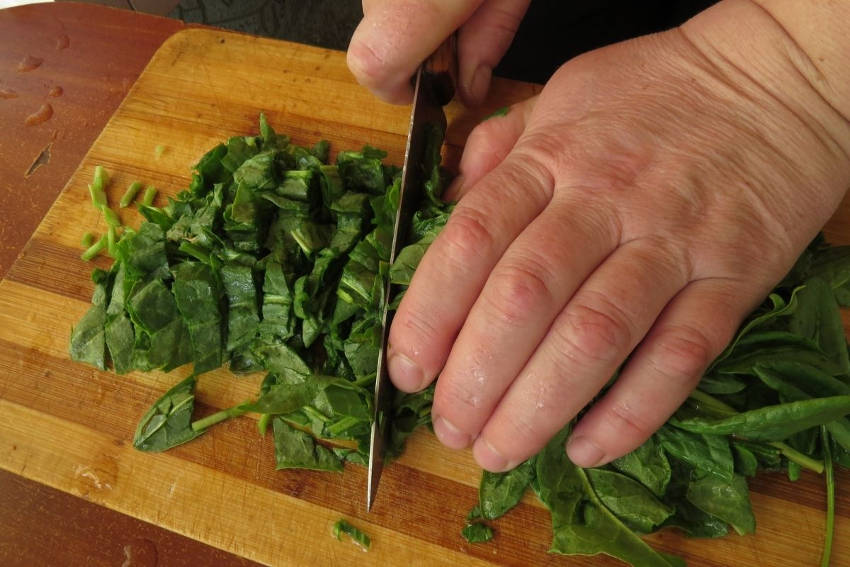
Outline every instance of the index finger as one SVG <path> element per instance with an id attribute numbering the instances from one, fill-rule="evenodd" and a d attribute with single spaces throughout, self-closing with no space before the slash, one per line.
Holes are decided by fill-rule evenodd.
<path id="1" fill-rule="evenodd" d="M 368 88 L 385 101 L 397 104 L 406 104 L 413 98 L 410 80 L 419 64 L 427 58 L 444 40 L 467 20 L 484 0 L 372 0 L 364 3 L 364 17 L 353 34 L 347 53 L 348 65 L 358 82 Z"/>

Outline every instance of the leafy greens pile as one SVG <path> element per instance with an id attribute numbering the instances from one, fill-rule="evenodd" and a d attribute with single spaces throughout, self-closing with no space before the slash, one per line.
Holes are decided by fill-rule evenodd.
<path id="1" fill-rule="evenodd" d="M 249 412 L 259 412 L 261 435 L 272 423 L 277 467 L 341 470 L 345 461 L 363 464 L 367 458 L 380 330 L 380 307 L 385 299 L 384 278 L 389 272 L 392 283 L 406 286 L 426 249 L 446 222 L 452 206 L 441 202 L 440 152 L 443 133 L 435 130 L 430 139 L 424 200 L 414 219 L 407 246 L 393 267 L 387 264 L 400 181 L 399 169 L 382 163 L 385 153 L 367 146 L 360 152 L 342 151 L 331 165 L 326 141 L 304 149 L 273 130 L 260 115 L 260 136 L 234 137 L 210 150 L 195 167 L 191 186 L 161 208 L 143 203 L 138 208 L 146 219 L 136 231 L 125 227 L 109 250 L 115 261 L 109 271 L 94 269 L 92 306 L 72 332 L 71 358 L 122 373 L 132 370 L 172 369 L 191 362 L 195 372 L 163 395 L 140 420 L 133 443 L 139 450 L 162 451 L 193 439 L 220 421 Z M 711 365 L 697 389 L 670 420 L 640 448 L 606 466 L 582 470 L 568 460 L 563 448 L 571 423 L 538 454 L 508 473 L 482 473 L 478 506 L 470 512 L 462 535 L 471 543 L 492 539 L 491 521 L 511 510 L 530 487 L 551 512 L 553 530 L 552 553 L 608 554 L 640 567 L 680 565 L 682 560 L 654 551 L 639 536 L 672 526 L 698 537 L 720 537 L 732 529 L 743 535 L 756 529 L 746 479 L 761 470 L 786 470 L 793 481 L 803 468 L 826 473 L 829 504 L 824 564 L 828 563 L 834 498 L 833 465 L 850 466 L 850 362 L 838 305 L 850 307 L 850 247 L 830 247 L 819 237 L 761 307 L 749 317 L 727 349 Z M 226 364 L 234 372 L 267 371 L 256 399 L 192 421 L 198 375 Z M 389 454 L 398 456 L 408 435 L 419 425 L 429 425 L 433 388 L 413 395 L 396 395 Z M 108 215 L 104 194 L 94 202 Z"/>
<path id="2" fill-rule="evenodd" d="M 93 305 L 71 333 L 71 358 L 105 369 L 109 360 L 115 372 L 165 370 L 192 363 L 195 371 L 156 402 L 140 422 L 133 443 L 140 450 L 162 451 L 195 438 L 217 422 L 251 411 L 261 413 L 260 432 L 272 425 L 278 468 L 341 470 L 345 460 L 363 464 L 367 460 L 375 375 L 379 349 L 385 275 L 391 272 L 393 282 L 406 285 L 425 248 L 446 221 L 451 207 L 440 200 L 439 153 L 443 132 L 433 133 L 426 197 L 413 222 L 409 245 L 392 271 L 388 263 L 400 185 L 400 169 L 382 164 L 385 152 L 366 146 L 361 152 L 340 151 L 334 164 L 328 164 L 329 144 L 323 141 L 308 149 L 292 144 L 288 137 L 275 133 L 261 114 L 259 136 L 234 137 L 210 150 L 195 167 L 191 186 L 161 208 L 140 203 L 139 210 L 146 220 L 137 230 L 125 228 L 113 248 L 114 262 L 108 272 L 95 268 Z M 197 376 L 225 364 L 235 373 L 267 371 L 257 398 L 192 422 Z M 389 453 L 396 456 L 412 429 L 428 420 L 431 390 L 414 395 L 398 395 Z M 105 195 L 95 205 L 103 208 Z"/>

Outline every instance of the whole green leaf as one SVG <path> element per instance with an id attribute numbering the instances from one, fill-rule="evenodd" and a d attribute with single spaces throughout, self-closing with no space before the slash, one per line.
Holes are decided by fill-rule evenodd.
<path id="1" fill-rule="evenodd" d="M 706 475 L 690 482 L 687 491 L 687 499 L 699 509 L 728 523 L 741 535 L 755 532 L 755 519 L 752 512 L 747 484 L 743 476 L 735 474 L 731 480 L 725 480 L 713 475 Z"/>
<path id="2" fill-rule="evenodd" d="M 656 434 L 659 441 L 666 453 L 686 463 L 695 469 L 714 474 L 730 481 L 734 473 L 734 462 L 728 440 L 724 436 L 718 435 L 709 435 L 692 432 L 678 428 L 666 423 Z"/>
<path id="3" fill-rule="evenodd" d="M 848 355 L 847 342 L 838 304 L 833 294 L 831 286 L 819 277 L 812 277 L 807 280 L 803 289 L 797 294 L 799 306 L 789 318 L 789 328 L 791 332 L 808 339 L 818 346 L 823 353 L 831 360 L 840 373 L 846 375 L 850 374 L 850 359 Z"/>
<path id="4" fill-rule="evenodd" d="M 671 516 L 674 510 L 657 499 L 650 490 L 640 483 L 623 474 L 605 469 L 586 469 L 585 472 L 596 494 L 604 505 L 631 529 L 644 533 L 649 533 Z"/>
<path id="5" fill-rule="evenodd" d="M 833 396 L 824 398 L 805 400 L 764 407 L 720 419 L 702 418 L 698 417 L 676 421 L 676 426 L 680 429 L 704 435 L 734 435 L 754 440 L 780 441 L 797 432 L 841 418 L 850 413 L 850 396 Z"/>
<path id="6" fill-rule="evenodd" d="M 533 485 L 540 498 L 550 511 L 552 517 L 553 539 L 550 551 L 555 553 L 592 555 L 603 553 L 616 557 L 633 565 L 649 567 L 668 567 L 672 564 L 664 557 L 655 551 L 611 513 L 601 502 L 591 486 L 583 470 L 575 466 L 566 456 L 564 445 L 570 428 L 565 428 L 548 443 L 534 459 L 536 481 Z"/>
<path id="7" fill-rule="evenodd" d="M 196 377 L 191 375 L 174 386 L 155 402 L 141 419 L 137 427 L 134 437 L 133 444 L 136 449 L 155 452 L 163 451 L 187 442 L 199 436 L 204 431 L 194 431 L 191 426 L 195 395 Z"/>
<path id="8" fill-rule="evenodd" d="M 649 489 L 657 496 L 663 495 L 671 477 L 671 468 L 668 460 L 661 446 L 653 436 L 633 451 L 611 462 L 612 467 L 638 481 Z"/>

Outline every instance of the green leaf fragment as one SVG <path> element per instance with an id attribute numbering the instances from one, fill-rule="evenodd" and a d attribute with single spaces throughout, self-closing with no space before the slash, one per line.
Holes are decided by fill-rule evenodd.
<path id="1" fill-rule="evenodd" d="M 348 536 L 350 540 L 364 551 L 368 551 L 372 542 L 368 535 L 354 526 L 344 519 L 339 519 L 333 524 L 332 531 L 333 536 L 342 541 L 343 534 Z"/>

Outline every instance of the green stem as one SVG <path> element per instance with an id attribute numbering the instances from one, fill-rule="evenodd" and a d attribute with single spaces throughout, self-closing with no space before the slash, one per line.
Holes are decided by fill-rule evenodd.
<path id="1" fill-rule="evenodd" d="M 824 462 L 812 458 L 794 449 L 788 445 L 782 442 L 770 442 L 768 444 L 780 450 L 781 454 L 791 461 L 796 463 L 802 467 L 820 474 L 824 472 Z"/>
<path id="2" fill-rule="evenodd" d="M 823 424 L 821 427 L 821 437 L 822 441 L 826 475 L 825 475 L 827 503 L 827 510 L 824 545 L 821 563 L 821 567 L 829 567 L 830 563 L 832 546 L 834 534 L 835 512 L 835 491 L 834 474 L 830 443 L 829 433 Z"/>
<path id="3" fill-rule="evenodd" d="M 248 411 L 245 408 L 249 402 L 245 402 L 233 407 L 225 409 L 193 422 L 191 425 L 192 430 L 196 432 L 203 431 L 212 426 L 233 417 L 237 417 L 242 415 Z"/>
<path id="4" fill-rule="evenodd" d="M 104 235 L 99 239 L 81 254 L 81 259 L 84 261 L 90 261 L 102 251 L 107 245 L 107 235 Z"/>
<path id="5" fill-rule="evenodd" d="M 142 204 L 147 206 L 151 206 L 158 191 L 153 185 L 147 187 L 143 195 Z"/>
<path id="6" fill-rule="evenodd" d="M 140 190 L 142 189 L 143 185 L 141 181 L 135 181 L 130 184 L 128 188 L 122 196 L 119 202 L 119 207 L 123 208 L 129 206 L 131 202 L 135 199 Z"/>
<path id="7" fill-rule="evenodd" d="M 271 419 L 271 414 L 262 414 L 258 422 L 258 430 L 261 437 L 265 436 Z"/>

